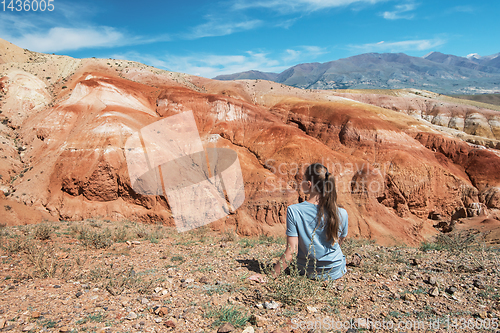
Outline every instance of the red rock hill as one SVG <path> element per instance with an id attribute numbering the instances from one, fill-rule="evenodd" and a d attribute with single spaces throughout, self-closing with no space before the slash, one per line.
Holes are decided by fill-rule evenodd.
<path id="1" fill-rule="evenodd" d="M 124 153 L 125 142 L 132 133 L 149 124 L 184 111 L 193 111 L 204 146 L 231 148 L 238 153 L 245 185 L 246 202 L 233 214 L 212 224 L 215 229 L 233 228 L 243 235 L 284 233 L 286 207 L 305 198 L 297 186 L 302 181 L 301 168 L 319 160 L 336 175 L 340 204 L 349 212 L 349 235 L 376 239 L 381 243 L 401 243 L 416 244 L 436 231 L 428 215 L 434 213 L 448 219 L 475 203 L 482 205 L 493 218 L 500 208 L 499 112 L 449 99 L 444 103 L 436 94 L 416 91 L 427 96 L 415 96 L 415 91 L 399 92 L 399 96 L 302 90 L 262 80 L 222 82 L 160 70 L 134 62 L 106 59 L 78 59 L 29 52 L 0 39 L 0 151 L 1 186 L 5 196 L 0 217 L 8 224 L 35 222 L 43 218 L 80 220 L 87 218 L 132 219 L 147 222 L 161 221 L 173 225 L 168 202 L 163 196 L 143 196 L 132 190 Z"/>

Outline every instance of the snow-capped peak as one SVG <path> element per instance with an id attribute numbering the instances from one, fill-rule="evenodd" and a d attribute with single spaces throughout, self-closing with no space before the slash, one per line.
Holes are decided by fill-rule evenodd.
<path id="1" fill-rule="evenodd" d="M 433 54 L 437 52 L 434 51 L 432 51 L 428 53 L 422 57 L 422 58 L 426 59 Z"/>
<path id="2" fill-rule="evenodd" d="M 492 60 L 500 56 L 500 53 L 496 53 L 498 54 L 495 54 L 483 57 L 483 58 L 488 60 Z"/>
<path id="3" fill-rule="evenodd" d="M 466 58 L 471 59 L 480 59 L 481 57 L 480 55 L 476 53 L 474 53 L 467 55 Z"/>

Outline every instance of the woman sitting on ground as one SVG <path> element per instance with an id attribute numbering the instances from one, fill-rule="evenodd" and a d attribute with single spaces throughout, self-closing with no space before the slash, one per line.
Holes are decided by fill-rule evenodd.
<path id="1" fill-rule="evenodd" d="M 277 277 L 293 259 L 293 255 L 297 254 L 297 266 L 301 273 L 316 279 L 333 280 L 341 278 L 346 272 L 346 260 L 341 250 L 340 246 L 347 235 L 348 229 L 348 216 L 346 210 L 337 206 L 337 196 L 334 176 L 329 173 L 326 167 L 318 163 L 309 166 L 306 170 L 302 184 L 304 192 L 309 195 L 308 200 L 301 203 L 290 205 L 287 210 L 287 227 L 286 231 L 287 239 L 286 251 L 274 267 L 273 276 Z M 264 281 L 262 275 L 258 274 L 251 277 L 253 280 Z"/>

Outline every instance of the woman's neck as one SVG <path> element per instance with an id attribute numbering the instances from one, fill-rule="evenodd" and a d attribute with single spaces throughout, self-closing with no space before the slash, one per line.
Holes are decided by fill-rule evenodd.
<path id="1" fill-rule="evenodd" d="M 306 201 L 312 204 L 316 204 L 315 205 L 319 204 L 320 199 L 320 195 L 316 192 L 315 193 L 311 193 L 311 194 L 308 200 Z"/>

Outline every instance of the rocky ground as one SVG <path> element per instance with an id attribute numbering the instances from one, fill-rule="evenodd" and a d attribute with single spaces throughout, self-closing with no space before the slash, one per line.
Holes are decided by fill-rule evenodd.
<path id="1" fill-rule="evenodd" d="M 216 233 L 204 228 L 181 234 L 174 229 L 155 225 L 144 225 L 125 221 L 118 223 L 102 220 L 81 221 L 0 228 L 0 331 L 19 332 L 334 332 L 353 332 L 367 330 L 398 332 L 415 331 L 454 332 L 500 331 L 499 250 L 481 243 L 482 234 L 471 232 L 444 234 L 418 248 L 402 247 L 382 247 L 371 241 L 348 239 L 342 248 L 352 264 L 344 278 L 331 283 L 313 281 L 297 275 L 294 269 L 276 279 L 269 277 L 267 283 L 260 283 L 247 279 L 257 272 L 266 272 L 267 265 L 284 251 L 284 239 L 271 237 L 241 238 L 233 233 Z"/>

